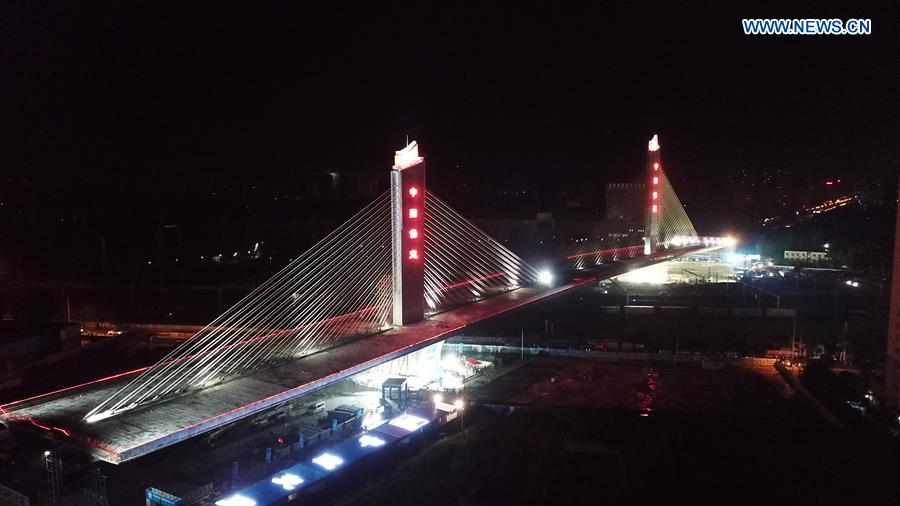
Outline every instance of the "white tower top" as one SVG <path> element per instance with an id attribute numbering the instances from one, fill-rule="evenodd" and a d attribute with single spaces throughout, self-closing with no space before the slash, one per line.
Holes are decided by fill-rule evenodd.
<path id="1" fill-rule="evenodd" d="M 422 157 L 419 156 L 418 146 L 417 142 L 414 140 L 404 148 L 395 152 L 394 163 L 393 170 L 402 170 L 418 163 L 422 161 Z"/>

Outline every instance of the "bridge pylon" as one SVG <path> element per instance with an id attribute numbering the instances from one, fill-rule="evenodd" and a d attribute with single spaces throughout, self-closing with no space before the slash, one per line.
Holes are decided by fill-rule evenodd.
<path id="1" fill-rule="evenodd" d="M 425 298 L 424 293 L 424 220 L 426 190 L 425 181 L 425 159 L 419 155 L 417 142 L 413 141 L 402 150 L 396 151 L 390 179 L 392 255 L 393 298 L 392 325 L 407 325 L 421 321 L 424 317 Z"/>
<path id="2" fill-rule="evenodd" d="M 648 255 L 657 252 L 659 237 L 659 218 L 662 203 L 660 182 L 662 178 L 661 170 L 660 147 L 658 137 L 655 133 L 648 143 L 648 151 L 646 172 L 647 176 L 647 187 L 645 213 L 645 224 L 644 253 Z"/>

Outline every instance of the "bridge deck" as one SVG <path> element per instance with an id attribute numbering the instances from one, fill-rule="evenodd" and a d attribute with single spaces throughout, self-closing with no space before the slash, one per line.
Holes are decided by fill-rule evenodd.
<path id="1" fill-rule="evenodd" d="M 63 391 L 0 406 L 2 416 L 6 421 L 41 430 L 88 451 L 101 460 L 118 463 L 134 459 L 245 417 L 445 339 L 469 325 L 590 283 L 596 278 L 590 277 L 550 289 L 522 288 L 437 315 L 417 324 L 393 329 L 297 360 L 272 369 L 264 370 L 188 395 L 88 424 L 82 420 L 84 414 L 110 396 L 136 373 L 120 375 Z M 610 277 L 619 273 L 676 256 L 670 253 L 663 256 L 645 257 L 611 265 L 601 269 L 600 277 Z"/>

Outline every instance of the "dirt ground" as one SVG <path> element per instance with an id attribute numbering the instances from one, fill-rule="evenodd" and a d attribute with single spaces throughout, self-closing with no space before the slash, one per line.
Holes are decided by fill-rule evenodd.
<path id="1" fill-rule="evenodd" d="M 704 370 L 694 365 L 615 363 L 587 359 L 581 360 L 541 358 L 476 389 L 467 391 L 467 395 L 476 400 L 534 407 L 611 408 L 638 411 L 647 415 L 655 413 L 698 415 L 717 415 L 763 417 L 793 416 L 805 408 L 791 388 L 774 368 L 745 365 L 739 362 L 730 363 L 722 370 Z"/>

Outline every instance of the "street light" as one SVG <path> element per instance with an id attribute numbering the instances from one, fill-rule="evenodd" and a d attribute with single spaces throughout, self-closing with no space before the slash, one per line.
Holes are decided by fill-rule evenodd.
<path id="1" fill-rule="evenodd" d="M 454 406 L 460 415 L 460 425 L 461 431 L 464 431 L 464 412 L 465 404 L 463 399 L 458 399 L 454 401 Z"/>
<path id="2" fill-rule="evenodd" d="M 538 273 L 538 282 L 543 285 L 550 286 L 553 282 L 553 277 L 552 273 L 548 270 L 543 270 Z"/>
<path id="3" fill-rule="evenodd" d="M 438 393 L 437 393 L 433 396 L 433 400 L 434 404 L 437 404 L 442 402 L 443 401 L 443 397 L 442 394 Z"/>

